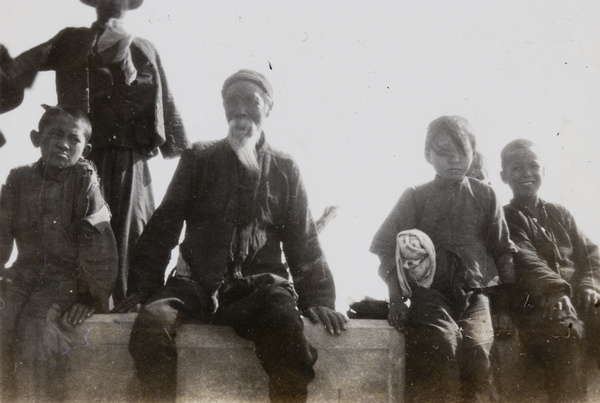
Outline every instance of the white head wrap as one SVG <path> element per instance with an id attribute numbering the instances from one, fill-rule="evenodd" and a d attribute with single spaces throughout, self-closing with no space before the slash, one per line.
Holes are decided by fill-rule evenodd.
<path id="1" fill-rule="evenodd" d="M 432 285 L 435 272 L 436 257 L 434 245 L 428 235 L 421 231 L 416 229 L 413 229 L 400 232 L 397 236 L 396 249 L 396 261 L 399 283 L 403 296 L 408 297 L 412 295 L 411 287 L 418 286 L 428 288 Z M 414 264 L 418 261 L 418 264 Z"/>

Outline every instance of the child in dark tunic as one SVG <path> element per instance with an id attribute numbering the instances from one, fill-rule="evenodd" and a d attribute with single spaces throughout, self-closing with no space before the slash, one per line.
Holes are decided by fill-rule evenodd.
<path id="1" fill-rule="evenodd" d="M 600 363 L 600 317 L 598 308 L 600 301 L 600 254 L 597 245 L 584 235 L 567 209 L 560 205 L 542 200 L 538 195 L 544 176 L 544 166 L 538 149 L 530 140 L 518 139 L 507 144 L 501 153 L 502 163 L 501 178 L 513 191 L 513 200 L 504 208 L 511 238 L 518 248 L 518 252 L 515 256 L 515 266 L 519 296 L 516 302 L 515 321 L 527 356 L 544 369 L 546 391 L 549 402 L 586 401 L 586 382 L 583 361 L 586 341 L 592 357 Z"/>
<path id="2" fill-rule="evenodd" d="M 493 332 L 487 289 L 500 284 L 514 282 L 514 271 L 508 230 L 502 211 L 491 188 L 477 179 L 466 177 L 476 151 L 475 138 L 467 121 L 459 116 L 442 116 L 429 124 L 425 147 L 425 159 L 433 165 L 437 175 L 433 181 L 406 190 L 375 236 L 370 249 L 380 258 L 379 274 L 388 285 L 390 300 L 389 322 L 398 329 L 407 333 L 407 400 L 412 401 L 485 401 L 493 396 L 490 350 L 493 342 Z M 422 231 L 430 237 L 436 249 L 436 270 L 430 288 L 413 287 L 409 307 L 404 303 L 409 297 L 402 292 L 397 275 L 395 260 L 396 237 L 399 232 L 414 228 Z"/>
<path id="3" fill-rule="evenodd" d="M 0 231 L 1 305 L 0 314 L 1 401 L 51 401 L 64 399 L 67 386 L 63 382 L 71 349 L 86 344 L 86 327 L 81 323 L 95 312 L 107 312 L 110 295 L 116 279 L 117 261 L 116 243 L 110 225 L 110 213 L 101 195 L 94 166 L 83 158 L 90 150 L 91 126 L 85 114 L 74 108 L 60 105 L 48 109 L 41 118 L 38 131 L 31 131 L 32 144 L 41 149 L 41 159 L 34 164 L 12 169 L 0 194 Z M 17 258 L 10 268 L 6 268 L 15 241 L 18 249 Z"/>

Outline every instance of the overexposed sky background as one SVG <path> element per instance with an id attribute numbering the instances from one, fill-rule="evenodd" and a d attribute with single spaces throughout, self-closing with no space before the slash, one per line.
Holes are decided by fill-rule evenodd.
<path id="1" fill-rule="evenodd" d="M 499 180 L 499 152 L 508 141 L 520 137 L 531 139 L 546 148 L 547 176 L 541 195 L 566 205 L 593 240 L 600 241 L 600 135 L 600 2 L 593 0 L 531 0 L 521 1 L 457 0 L 414 1 L 385 0 L 304 0 L 146 0 L 142 7 L 127 14 L 124 22 L 130 31 L 153 42 L 158 49 L 174 96 L 191 141 L 224 138 L 227 129 L 219 91 L 225 78 L 242 67 L 264 72 L 275 89 L 275 105 L 265 131 L 269 142 L 297 158 L 307 186 L 314 217 L 318 217 L 327 205 L 340 205 L 338 216 L 324 231 L 321 239 L 338 286 L 338 308 L 345 310 L 347 298 L 360 299 L 364 294 L 383 299 L 388 294 L 377 274 L 378 259 L 367 251 L 372 237 L 404 188 L 433 179 L 433 170 L 424 160 L 423 147 L 428 122 L 444 114 L 459 114 L 470 120 L 489 166 L 492 184 L 504 204 L 510 199 L 509 188 Z M 49 39 L 66 26 L 89 26 L 95 19 L 95 10 L 75 0 L 0 0 L 0 40 L 14 56 Z M 29 142 L 29 131 L 36 127 L 42 112 L 40 103 L 56 104 L 53 72 L 40 73 L 20 108 L 0 116 L 0 128 L 9 142 L 0 151 L 0 181 L 4 181 L 11 167 L 35 161 L 40 153 Z M 151 163 L 156 199 L 161 200 L 177 162 L 156 157 Z"/>

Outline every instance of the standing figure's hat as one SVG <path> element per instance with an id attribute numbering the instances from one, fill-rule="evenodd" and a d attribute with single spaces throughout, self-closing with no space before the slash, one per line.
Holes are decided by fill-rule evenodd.
<path id="1" fill-rule="evenodd" d="M 130 10 L 137 9 L 143 2 L 143 0 L 129 0 L 128 5 L 128 10 Z M 102 0 L 79 0 L 83 3 L 89 6 L 96 7 L 99 2 L 104 1 Z"/>

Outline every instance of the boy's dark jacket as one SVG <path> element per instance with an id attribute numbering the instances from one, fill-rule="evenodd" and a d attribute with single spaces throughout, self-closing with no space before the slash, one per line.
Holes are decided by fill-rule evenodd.
<path id="1" fill-rule="evenodd" d="M 560 296 L 564 295 L 571 296 L 586 288 L 600 292 L 600 256 L 597 245 L 591 242 L 577 226 L 574 219 L 567 209 L 560 205 L 539 200 L 540 217 L 538 221 L 527 208 L 513 201 L 504 207 L 506 219 L 509 226 L 511 238 L 518 248 L 518 252 L 515 256 L 515 268 L 519 285 L 534 301 L 546 296 L 553 295 Z"/>
<path id="2" fill-rule="evenodd" d="M 93 306 L 99 313 L 108 311 L 109 298 L 116 279 L 117 261 L 116 243 L 110 224 L 110 213 L 101 195 L 94 167 L 91 163 L 81 159 L 72 167 L 62 170 L 57 174 L 50 174 L 41 160 L 34 164 L 12 169 L 0 194 L 0 269 L 7 263 L 11 255 L 14 241 L 18 249 L 17 260 L 2 275 L 5 281 L 12 281 L 15 285 L 29 292 L 43 288 L 46 282 L 60 282 L 65 292 L 72 289 L 74 300 Z"/>

